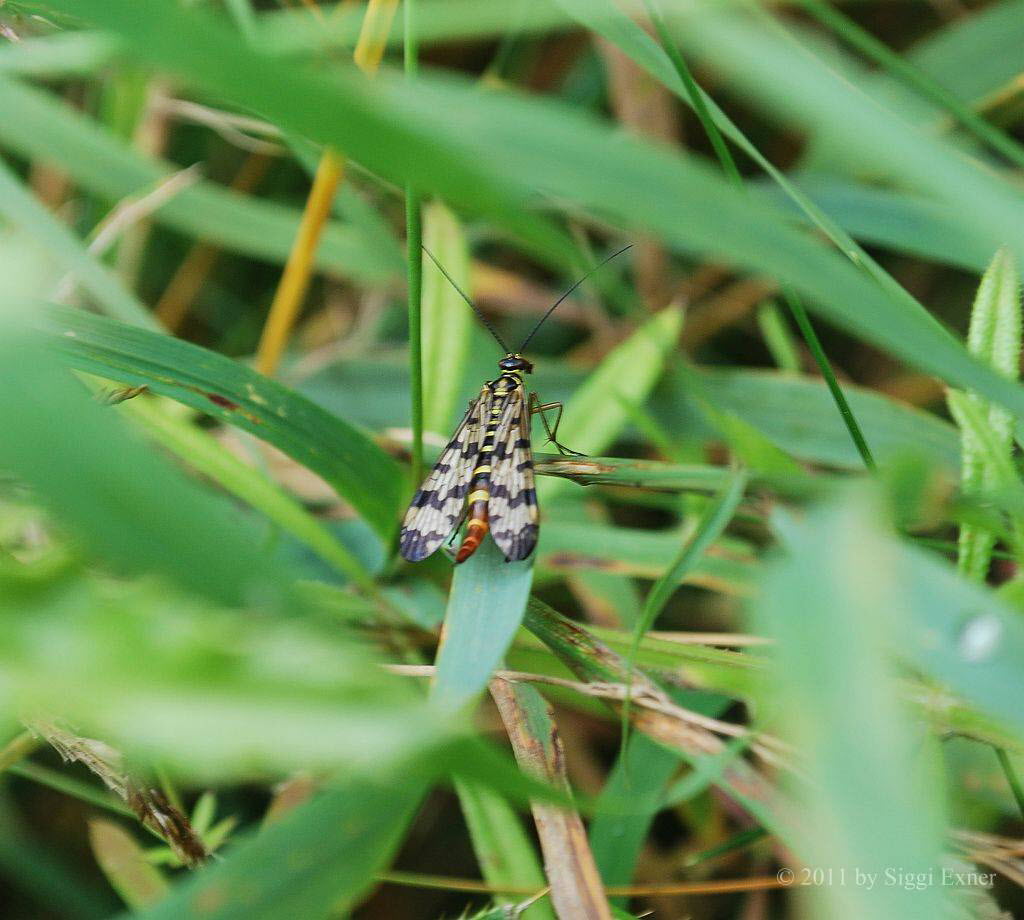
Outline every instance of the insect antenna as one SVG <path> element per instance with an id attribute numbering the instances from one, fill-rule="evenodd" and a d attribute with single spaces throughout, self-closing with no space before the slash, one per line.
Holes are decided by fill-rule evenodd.
<path id="1" fill-rule="evenodd" d="M 505 351 L 509 355 L 513 354 L 486 317 L 456 282 L 427 247 L 423 246 L 423 250 L 452 286 L 476 314 L 483 324 Z"/>
<path id="2" fill-rule="evenodd" d="M 518 349 L 516 353 L 521 353 L 537 331 L 560 304 L 584 282 L 603 266 L 632 247 L 631 243 L 610 255 L 588 271 L 565 292 L 545 313 L 540 319 Z"/>

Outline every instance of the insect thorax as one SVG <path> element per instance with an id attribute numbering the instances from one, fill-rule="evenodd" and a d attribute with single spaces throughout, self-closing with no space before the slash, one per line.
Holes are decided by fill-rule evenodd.
<path id="1" fill-rule="evenodd" d="M 490 388 L 495 395 L 499 397 L 504 397 L 517 388 L 524 386 L 522 372 L 513 370 L 514 371 L 506 371 L 500 376 L 489 384 Z"/>

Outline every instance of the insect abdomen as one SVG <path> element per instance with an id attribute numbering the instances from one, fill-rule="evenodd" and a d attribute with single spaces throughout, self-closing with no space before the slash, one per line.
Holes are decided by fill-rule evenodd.
<path id="1" fill-rule="evenodd" d="M 501 385 L 495 391 L 477 466 L 474 470 L 468 500 L 469 520 L 465 537 L 455 557 L 455 562 L 460 563 L 469 558 L 477 549 L 489 530 L 488 504 L 490 497 L 491 471 L 491 461 L 495 446 L 495 440 L 500 417 L 509 392 L 506 385 Z"/>

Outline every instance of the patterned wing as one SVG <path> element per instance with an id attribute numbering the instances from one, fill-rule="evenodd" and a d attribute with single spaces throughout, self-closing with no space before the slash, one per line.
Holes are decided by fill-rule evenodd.
<path id="1" fill-rule="evenodd" d="M 423 560 L 434 552 L 454 530 L 460 518 L 483 434 L 484 422 L 490 412 L 491 394 L 489 388 L 484 387 L 478 399 L 471 404 L 465 416 L 434 467 L 413 499 L 404 517 L 400 538 L 400 553 L 406 560 L 414 562 Z"/>
<path id="2" fill-rule="evenodd" d="M 489 506 L 490 529 L 494 540 L 509 561 L 522 560 L 529 556 L 536 545 L 539 528 L 539 517 L 530 440 L 530 420 L 523 387 L 519 386 L 509 395 L 496 436 L 493 454 Z"/>

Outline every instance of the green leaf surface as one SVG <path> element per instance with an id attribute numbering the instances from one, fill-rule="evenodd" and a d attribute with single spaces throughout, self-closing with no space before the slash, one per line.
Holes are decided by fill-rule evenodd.
<path id="1" fill-rule="evenodd" d="M 628 405 L 643 405 L 661 375 L 666 358 L 676 343 L 682 326 L 682 310 L 670 306 L 638 327 L 629 338 L 611 351 L 577 389 L 565 406 L 558 433 L 558 440 L 572 450 L 597 455 L 610 446 L 629 421 Z M 565 483 L 548 481 L 541 484 L 539 491 L 541 501 L 549 501 L 565 488 Z"/>
<path id="2" fill-rule="evenodd" d="M 838 167 L 855 174 L 863 162 L 871 162 L 874 171 L 905 188 L 931 196 L 959 214 L 964 227 L 990 243 L 990 251 L 1002 244 L 1010 245 L 1019 257 L 1024 251 L 1019 235 L 1020 193 L 1005 179 L 962 156 L 955 147 L 916 127 L 908 116 L 918 105 L 916 97 L 898 88 L 872 95 L 862 68 L 843 55 L 817 44 L 813 50 L 762 18 L 724 12 L 714 4 L 699 3 L 694 13 L 681 14 L 675 21 L 677 38 L 696 58 L 714 67 L 734 89 L 781 121 L 810 131 L 834 148 Z"/>
<path id="3" fill-rule="evenodd" d="M 423 290 L 422 294 L 424 426 L 426 430 L 448 436 L 459 398 L 463 391 L 467 356 L 473 337 L 474 314 L 459 293 L 425 253 L 421 255 L 423 265 Z M 463 230 L 457 216 L 441 202 L 435 201 L 426 205 L 423 211 L 424 244 L 459 287 L 470 296 L 470 254 Z"/>
<path id="4" fill-rule="evenodd" d="M 636 733 L 629 738 L 624 755 L 620 754 L 595 804 L 595 813 L 590 825 L 589 836 L 592 851 L 605 886 L 627 885 L 632 882 L 637 860 L 655 814 L 661 809 L 661 793 L 670 778 L 680 767 L 681 758 L 675 753 L 655 743 L 643 735 Z M 626 899 L 616 898 L 615 903 L 625 907 Z M 630 804 L 628 811 L 621 808 L 624 801 Z"/>
<path id="5" fill-rule="evenodd" d="M 534 887 L 539 893 L 548 885 L 533 844 L 526 833 L 521 820 L 503 797 L 477 782 L 469 781 L 455 777 L 455 787 L 481 872 L 488 884 L 499 891 L 504 887 L 519 889 Z M 542 899 L 519 915 L 525 920 L 556 920 L 549 900 Z M 519 896 L 498 896 L 499 903 L 513 905 L 522 900 Z"/>
<path id="6" fill-rule="evenodd" d="M 779 713 L 789 740 L 796 744 L 808 780 L 793 787 L 791 807 L 799 812 L 798 826 L 788 843 L 801 860 L 834 874 L 870 873 L 879 881 L 897 866 L 907 873 L 940 873 L 941 805 L 934 778 L 921 769 L 918 736 L 902 705 L 894 672 L 885 652 L 906 622 L 898 601 L 902 582 L 877 528 L 878 509 L 860 492 L 838 506 L 817 510 L 804 524 L 783 523 L 786 555 L 771 568 L 753 612 L 755 628 L 777 640 L 773 653 L 776 664 L 771 700 L 762 711 L 767 719 Z M 815 915 L 843 918 L 902 918 L 925 911 L 938 917 L 948 909 L 948 891 L 936 883 L 916 891 L 897 885 L 826 884 L 802 890 L 805 907 Z"/>
<path id="7" fill-rule="evenodd" d="M 265 514 L 269 520 L 298 539 L 340 573 L 364 587 L 373 585 L 370 575 L 359 560 L 319 521 L 297 502 L 266 477 L 238 458 L 224 446 L 189 422 L 144 399 L 134 399 L 120 405 L 120 412 L 140 424 L 149 435 L 177 455 L 191 467 L 216 482 L 223 488 Z"/>
<path id="8" fill-rule="evenodd" d="M 383 539 L 389 539 L 395 528 L 404 481 L 399 465 L 360 431 L 287 388 L 226 357 L 186 342 L 132 328 L 75 310 L 55 308 L 48 313 L 47 325 L 54 333 L 53 341 L 76 368 L 121 382 L 148 386 L 153 390 L 245 430 L 275 446 L 322 477 L 357 510 Z"/>
<path id="9" fill-rule="evenodd" d="M 565 25 L 568 17 L 554 5 L 546 2 L 530 3 L 513 12 L 504 4 L 482 4 L 477 0 L 420 0 L 417 15 L 417 42 L 425 44 L 471 38 L 489 38 L 502 35 L 514 29 L 519 34 L 543 32 Z M 349 50 L 355 47 L 361 27 L 360 11 L 345 7 L 343 3 L 321 4 L 324 11 L 324 23 L 312 18 L 303 10 L 268 10 L 258 17 L 258 41 L 261 49 L 273 54 L 298 54 L 304 52 L 320 52 L 329 48 Z M 400 47 L 403 40 L 404 24 L 402 17 L 396 17 L 387 39 L 389 48 Z"/>
<path id="10" fill-rule="evenodd" d="M 808 172 L 799 174 L 798 180 L 801 188 L 820 208 L 831 216 L 850 234 L 865 243 L 977 272 L 985 268 L 991 256 L 992 245 L 958 219 L 957 215 L 941 203 L 919 195 L 857 182 L 838 176 Z M 765 193 L 781 207 L 796 214 L 796 210 L 782 193 L 761 183 Z"/>
<path id="11" fill-rule="evenodd" d="M 850 469 L 864 468 L 826 388 L 820 380 L 759 369 L 717 367 L 698 369 L 670 376 L 651 396 L 650 409 L 662 426 L 673 436 L 682 439 L 706 439 L 717 436 L 701 410 L 701 399 L 746 421 L 784 451 L 808 462 Z M 408 412 L 408 367 L 383 355 L 375 361 L 353 360 L 332 364 L 303 381 L 297 388 L 333 413 L 375 429 L 407 425 Z M 866 388 L 844 384 L 844 391 L 879 460 L 883 463 L 909 453 L 920 454 L 944 469 L 957 470 L 960 456 L 957 428 L 933 415 Z M 530 384 L 545 401 L 570 399 L 586 376 L 560 362 L 540 361 Z M 534 443 L 535 451 L 546 448 L 539 436 Z M 633 439 L 637 434 L 627 427 L 622 437 Z"/>
<path id="12" fill-rule="evenodd" d="M 733 472 L 729 482 L 702 513 L 670 564 L 653 585 L 645 601 L 643 614 L 634 633 L 633 651 L 629 660 L 632 664 L 642 635 L 652 627 L 680 582 L 693 572 L 699 562 L 725 531 L 742 500 L 747 479 L 745 473 L 738 470 Z"/>
<path id="13" fill-rule="evenodd" d="M 441 711 L 452 712 L 462 709 L 483 692 L 494 670 L 499 666 L 521 623 L 533 578 L 533 558 L 509 563 L 490 537 L 486 538 L 470 559 L 456 566 L 446 612 L 442 640 L 436 660 L 437 672 L 431 691 L 431 699 Z"/>
<path id="14" fill-rule="evenodd" d="M 1003 87 L 1024 69 L 1024 4 L 1019 0 L 1003 0 L 975 11 L 968 17 L 958 18 L 908 50 L 907 57 L 918 68 L 941 82 L 946 89 L 965 101 L 979 101 Z"/>
<path id="15" fill-rule="evenodd" d="M 658 686 L 647 674 L 628 669 L 625 658 L 596 638 L 596 631 L 586 630 L 558 613 L 538 599 L 531 598 L 523 623 L 528 630 L 544 643 L 577 678 L 586 682 L 627 684 L 641 681 L 653 688 Z M 767 791 L 756 772 L 743 761 L 734 761 L 723 770 L 717 768 L 722 760 L 715 755 L 700 755 L 682 746 L 672 746 L 692 765 L 706 764 L 709 758 L 715 762 L 706 768 L 723 790 L 758 818 L 763 824 L 786 839 L 789 835 L 790 817 L 779 812 L 774 801 L 766 801 Z"/>
<path id="16" fill-rule="evenodd" d="M 708 121 L 734 143 L 768 174 L 783 195 L 853 263 L 871 275 L 888 294 L 906 310 L 922 319 L 928 318 L 924 308 L 911 296 L 866 252 L 856 243 L 828 213 L 817 206 L 791 178 L 775 167 L 746 136 L 720 107 L 690 79 L 685 79 L 689 68 L 683 60 L 683 72 L 670 55 L 678 56 L 678 49 L 659 46 L 640 24 L 610 0 L 556 0 L 560 5 L 575 18 L 618 48 L 695 111 L 702 122 Z M 727 172 L 734 185 L 741 185 L 730 158 Z M 659 16 L 658 33 L 665 32 L 666 42 L 671 40 L 663 16 Z M 785 296 L 791 305 L 799 303 L 789 291 Z M 651 0 L 646 0 L 647 12 L 651 9 Z M 652 9 L 668 12 L 655 5 Z"/>
<path id="17" fill-rule="evenodd" d="M 386 178 L 434 192 L 477 213 L 489 214 L 539 250 L 566 254 L 566 241 L 548 223 L 518 207 L 523 195 L 544 191 L 637 231 L 644 229 L 659 234 L 672 249 L 717 255 L 745 268 L 770 274 L 804 294 L 823 315 L 923 369 L 1015 409 L 1024 410 L 1024 392 L 968 357 L 963 347 L 918 308 L 885 292 L 819 243 L 787 228 L 764 202 L 732 188 L 706 168 L 624 133 L 616 133 L 564 107 L 508 94 L 480 94 L 458 81 L 435 77 L 395 81 L 382 72 L 371 86 L 361 75 L 339 71 L 329 82 L 286 67 L 246 48 L 203 16 L 179 11 L 157 0 L 55 0 L 54 7 L 73 11 L 122 35 L 135 51 L 281 123 L 284 127 L 331 144 Z M 883 109 L 854 100 L 848 87 L 811 65 L 793 65 L 791 48 L 766 35 L 701 15 L 698 30 L 704 55 L 730 50 L 737 39 L 752 46 L 735 60 L 771 60 L 770 77 L 759 71 L 747 84 L 784 84 L 799 98 L 808 95 L 808 110 L 801 119 L 824 120 L 871 159 L 906 167 L 894 154 L 908 148 L 907 127 L 884 114 L 878 130 L 876 115 Z M 915 150 L 925 149 L 926 171 L 915 154 L 914 182 L 945 195 L 986 238 L 999 242 L 1019 224 L 1012 189 L 929 140 L 915 136 Z M 698 221 L 680 220 L 679 208 L 682 203 L 703 217 Z M 836 103 L 836 94 L 851 98 L 852 119 Z M 704 27 L 709 22 L 715 41 L 705 48 Z M 792 86 L 797 71 L 808 79 Z M 772 105 L 786 97 L 772 93 Z"/>
<path id="18" fill-rule="evenodd" d="M 273 775 L 294 770 L 375 770 L 381 763 L 437 745 L 443 731 L 412 687 L 378 668 L 373 651 L 332 622 L 298 617 L 272 617 L 257 607 L 226 609 L 203 603 L 153 578 L 128 582 L 76 573 L 27 590 L 4 578 L 2 611 L 8 626 L 0 640 L 0 691 L 12 711 L 42 711 L 81 727 L 85 734 L 204 782 L 240 776 Z"/>
<path id="19" fill-rule="evenodd" d="M 0 214 L 43 247 L 48 256 L 66 273 L 71 273 L 102 309 L 111 316 L 124 322 L 154 330 L 159 326 L 144 305 L 125 289 L 121 281 L 87 251 L 84 245 L 29 192 L 5 163 L 0 162 Z"/>
<path id="20" fill-rule="evenodd" d="M 122 142 L 111 132 L 44 91 L 11 78 L 0 76 L 0 89 L 6 102 L 7 115 L 0 126 L 0 144 L 22 155 L 56 164 L 91 193 L 113 202 L 148 190 L 172 173 L 169 164 L 147 158 Z M 154 220 L 195 238 L 208 240 L 232 250 L 277 263 L 284 263 L 298 228 L 299 214 L 295 210 L 270 201 L 247 197 L 203 179 L 173 197 L 152 214 Z M 366 282 L 380 282 L 400 272 L 402 263 L 384 258 L 392 250 L 378 250 L 365 245 L 363 238 L 351 228 L 333 221 L 325 227 L 317 253 L 316 266 L 344 276 L 353 275 Z"/>
<path id="21" fill-rule="evenodd" d="M 87 32 L 65 33 L 58 32 L 52 35 L 30 38 L 17 42 L 9 42 L 0 47 L 0 73 L 24 77 L 43 77 L 48 78 L 89 75 L 110 62 L 117 52 L 117 44 L 110 36 Z"/>
<path id="22" fill-rule="evenodd" d="M 262 595 L 279 600 L 288 583 L 283 571 L 260 546 L 256 526 L 222 500 L 187 479 L 165 459 L 131 436 L 113 414 L 95 402 L 69 374 L 41 337 L 7 326 L 3 329 L 2 363 L 6 370 L 0 379 L 0 422 L 7 434 L 0 446 L 0 467 L 29 484 L 62 524 L 71 529 L 95 555 L 123 570 L 139 573 L 160 572 L 175 581 L 218 600 L 239 603 Z M 161 336 L 142 333 L 162 342 Z"/>
<path id="23" fill-rule="evenodd" d="M 671 530 L 661 532 L 588 523 L 565 522 L 554 518 L 542 523 L 536 561 L 540 567 L 567 573 L 590 570 L 614 574 L 656 578 L 662 575 L 678 551 L 680 540 L 679 531 Z M 743 541 L 724 539 L 711 548 L 684 576 L 687 582 L 732 594 L 750 592 L 757 563 L 751 547 Z"/>
<path id="24" fill-rule="evenodd" d="M 904 605 L 909 611 L 910 630 L 895 651 L 915 666 L 1009 730 L 1019 745 L 1024 739 L 1024 715 L 1014 703 L 1024 691 L 1024 627 L 1019 614 L 991 590 L 958 577 L 951 566 L 929 554 L 907 547 L 895 549 L 892 543 L 888 548 L 905 586 L 906 598 Z"/>
<path id="25" fill-rule="evenodd" d="M 89 823 L 89 838 L 94 857 L 108 880 L 129 908 L 139 909 L 159 901 L 167 894 L 168 884 L 158 868 L 148 862 L 144 851 L 130 834 L 119 825 L 106 819 L 94 818 Z"/>
<path id="26" fill-rule="evenodd" d="M 699 404 L 690 401 L 688 388 L 720 410 L 731 412 L 762 433 L 784 451 L 804 460 L 843 468 L 858 469 L 863 466 L 822 382 L 769 371 L 708 369 L 673 383 L 668 402 L 657 401 L 653 404 L 667 430 L 681 436 L 699 426 L 690 421 L 690 413 L 699 414 Z M 877 459 L 882 463 L 910 454 L 922 456 L 949 470 L 956 470 L 960 464 L 957 431 L 947 422 L 866 389 L 846 385 L 842 386 Z"/>

